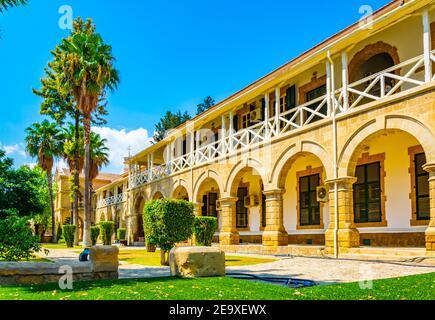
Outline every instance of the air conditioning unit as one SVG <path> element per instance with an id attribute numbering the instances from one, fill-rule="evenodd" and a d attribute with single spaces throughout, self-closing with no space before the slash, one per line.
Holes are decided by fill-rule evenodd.
<path id="1" fill-rule="evenodd" d="M 253 207 L 259 206 L 259 200 L 257 195 L 249 195 L 251 196 L 246 196 L 244 199 L 244 206 L 248 208 Z"/>
<path id="2" fill-rule="evenodd" d="M 250 121 L 253 122 L 258 122 L 263 121 L 262 111 L 261 108 L 256 108 L 256 109 L 250 112 Z"/>
<path id="3" fill-rule="evenodd" d="M 316 191 L 317 199 L 318 202 L 328 202 L 329 200 L 329 190 L 327 186 L 319 186 Z"/>

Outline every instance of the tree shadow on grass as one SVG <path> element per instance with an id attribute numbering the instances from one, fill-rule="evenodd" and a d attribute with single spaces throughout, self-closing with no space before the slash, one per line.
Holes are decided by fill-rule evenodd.
<path id="1" fill-rule="evenodd" d="M 179 277 L 162 277 L 158 278 L 151 278 L 129 279 L 105 280 L 78 281 L 74 281 L 73 285 L 73 289 L 60 290 L 58 283 L 53 283 L 37 285 L 29 285 L 9 286 L 12 288 L 19 288 L 21 292 L 32 293 L 54 292 L 53 291 L 59 292 L 70 293 L 87 291 L 95 289 L 111 288 L 116 287 L 130 287 L 135 286 L 140 283 L 148 284 L 159 283 L 185 281 L 192 281 L 195 279 L 187 279 Z"/>

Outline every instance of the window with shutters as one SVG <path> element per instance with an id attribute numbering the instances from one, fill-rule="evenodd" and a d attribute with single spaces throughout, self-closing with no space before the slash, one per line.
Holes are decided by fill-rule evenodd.
<path id="1" fill-rule="evenodd" d="M 217 204 L 218 194 L 213 192 L 208 192 L 207 194 L 203 195 L 202 216 L 206 216 L 215 217 L 217 218 L 218 214 L 217 213 Z"/>
<path id="2" fill-rule="evenodd" d="M 248 188 L 246 187 L 239 187 L 237 192 L 237 196 L 238 200 L 236 203 L 236 224 L 237 228 L 248 228 L 248 208 L 245 207 L 245 199 L 248 195 Z"/>
<path id="3" fill-rule="evenodd" d="M 415 163 L 415 175 L 416 197 L 416 215 L 417 220 L 430 220 L 430 210 L 429 187 L 429 173 L 422 168 L 426 163 L 426 158 L 424 153 L 420 153 L 415 155 L 414 161 Z"/>
<path id="4" fill-rule="evenodd" d="M 374 227 L 387 226 L 387 223 L 385 213 L 385 196 L 384 192 L 385 180 L 385 171 L 384 169 L 385 153 L 374 155 L 370 155 L 366 152 L 358 161 L 355 171 L 355 176 L 357 180 L 353 186 L 353 195 L 354 221 L 357 227 Z"/>
<path id="5" fill-rule="evenodd" d="M 326 95 L 326 85 L 322 85 L 322 86 L 316 88 L 306 93 L 306 100 L 307 102 L 315 100 Z M 326 102 L 319 111 L 316 112 L 326 115 L 327 115 L 328 110 L 326 109 L 328 108 Z M 316 110 L 322 102 L 323 101 L 320 101 L 315 103 L 308 106 L 308 108 L 312 110 Z M 312 122 L 322 120 L 322 118 L 321 117 L 317 115 L 313 117 Z M 311 112 L 306 114 L 305 119 L 306 119 L 311 116 Z"/>
<path id="6" fill-rule="evenodd" d="M 317 187 L 322 185 L 323 181 L 322 177 L 323 173 L 323 167 L 311 168 L 313 167 L 307 167 L 307 169 L 302 171 L 296 172 L 297 198 L 297 230 L 312 229 L 324 229 L 323 218 L 323 208 L 324 204 L 317 201 Z"/>

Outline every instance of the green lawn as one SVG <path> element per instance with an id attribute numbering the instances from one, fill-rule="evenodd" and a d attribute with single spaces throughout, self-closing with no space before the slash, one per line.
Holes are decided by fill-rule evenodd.
<path id="1" fill-rule="evenodd" d="M 149 266 L 161 266 L 160 261 L 160 252 L 158 251 L 151 253 L 144 250 L 126 250 L 121 248 L 119 255 L 119 260 L 132 264 L 137 264 Z M 257 258 L 244 256 L 226 256 L 226 266 L 239 266 L 252 265 L 266 263 L 276 261 L 276 259 Z"/>
<path id="2" fill-rule="evenodd" d="M 55 244 L 51 243 L 46 243 L 42 244 L 42 247 L 46 249 L 65 249 L 72 250 L 74 249 L 83 250 L 83 247 L 81 246 L 74 246 L 74 248 L 67 248 L 67 247 L 65 243 L 59 243 Z"/>
<path id="3" fill-rule="evenodd" d="M 217 278 L 186 279 L 176 278 L 140 279 L 110 281 L 76 282 L 73 290 L 61 291 L 57 284 L 50 284 L 35 286 L 0 287 L 0 300 L 121 300 L 202 300 L 206 299 L 213 300 L 298 300 L 302 299 L 315 300 L 340 300 L 344 299 L 359 300 L 387 300 L 414 299 L 435 300 L 435 273 L 374 281 L 372 290 L 361 290 L 358 283 L 323 286 L 299 289 L 290 289 L 272 285 L 221 277 Z"/>

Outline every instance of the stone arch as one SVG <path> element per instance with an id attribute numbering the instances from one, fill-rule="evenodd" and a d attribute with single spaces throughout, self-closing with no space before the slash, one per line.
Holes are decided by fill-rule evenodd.
<path id="1" fill-rule="evenodd" d="M 323 146 L 315 142 L 311 141 L 303 141 L 299 144 L 294 144 L 287 148 L 281 155 L 278 159 L 274 166 L 272 171 L 270 183 L 273 188 L 284 189 L 286 174 L 283 175 L 283 173 L 288 171 L 295 160 L 300 156 L 306 154 L 312 154 L 319 158 L 322 163 L 325 170 L 327 179 L 333 178 L 333 166 L 330 155 Z"/>
<path id="2" fill-rule="evenodd" d="M 215 181 L 219 189 L 219 194 L 220 192 L 221 196 L 223 191 L 222 180 L 218 173 L 212 170 L 208 170 L 207 172 L 204 172 L 199 176 L 194 185 L 194 192 L 192 197 L 193 201 L 200 202 L 202 201 L 198 201 L 199 197 L 200 189 L 203 183 L 206 181 L 211 179 L 211 180 Z"/>
<path id="3" fill-rule="evenodd" d="M 234 182 L 241 178 L 246 172 L 253 169 L 259 174 L 263 183 L 266 183 L 268 180 L 267 170 L 265 168 L 258 160 L 253 159 L 249 159 L 243 160 L 237 163 L 232 169 L 227 179 L 225 184 L 224 191 L 228 196 L 234 195 L 235 191 Z"/>
<path id="4" fill-rule="evenodd" d="M 146 196 L 143 194 L 139 194 L 135 201 L 134 210 L 135 208 L 136 222 L 136 226 L 135 231 L 133 235 L 134 240 L 138 240 L 139 238 L 144 237 L 143 220 L 143 211 L 146 201 Z"/>
<path id="5" fill-rule="evenodd" d="M 182 195 L 187 195 L 187 198 L 190 199 L 187 183 L 184 179 L 180 179 L 175 183 L 174 184 L 172 190 L 171 197 L 175 199 L 179 199 L 180 197 L 180 191 Z"/>
<path id="6" fill-rule="evenodd" d="M 156 200 L 163 199 L 165 198 L 164 194 L 160 191 L 155 191 L 152 197 L 152 200 Z"/>
<path id="7" fill-rule="evenodd" d="M 359 79 L 354 79 L 356 73 L 363 64 L 371 58 L 379 54 L 385 53 L 389 55 L 393 61 L 395 66 L 396 65 L 400 64 L 400 60 L 397 48 L 390 45 L 384 42 L 381 41 L 368 45 L 354 55 L 348 67 L 349 73 L 349 79 L 351 83 Z M 400 73 L 400 70 L 396 70 L 395 73 L 398 74 Z"/>
<path id="8" fill-rule="evenodd" d="M 428 163 L 435 163 L 435 136 L 425 124 L 411 117 L 403 115 L 390 115 L 388 116 L 383 116 L 368 122 L 356 130 L 352 136 L 347 140 L 340 153 L 338 161 L 339 167 L 339 176 L 353 176 L 357 161 L 357 157 L 364 147 L 363 143 L 368 139 L 373 138 L 382 133 L 389 130 L 399 130 L 407 133 L 414 137 L 421 145 L 425 151 L 426 157 Z"/>

